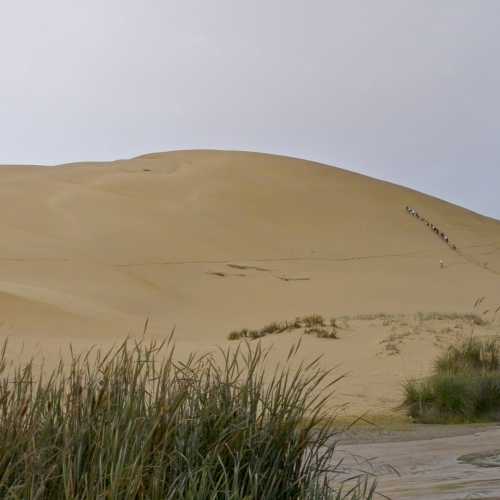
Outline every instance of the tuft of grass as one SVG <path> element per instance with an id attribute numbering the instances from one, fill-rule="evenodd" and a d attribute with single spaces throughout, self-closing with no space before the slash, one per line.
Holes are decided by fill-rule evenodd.
<path id="1" fill-rule="evenodd" d="M 338 322 L 337 318 L 333 317 L 331 318 L 329 323 L 332 328 L 336 329 L 340 328 L 340 326 Z"/>
<path id="2" fill-rule="evenodd" d="M 249 330 L 248 333 L 247 337 L 250 339 L 255 340 L 260 338 L 266 335 L 267 334 L 262 331 L 256 330 Z"/>
<path id="3" fill-rule="evenodd" d="M 421 423 L 458 423 L 484 421 L 498 421 L 500 417 L 500 373 L 486 373 L 479 375 L 471 376 L 464 373 L 454 374 L 443 374 L 435 375 L 424 381 L 409 380 L 405 385 L 405 399 L 404 404 L 410 416 Z"/>
<path id="4" fill-rule="evenodd" d="M 458 346 L 450 346 L 446 352 L 438 358 L 435 364 L 435 371 L 439 373 L 456 374 L 466 372 L 493 372 L 500 371 L 500 345 L 497 339 L 479 340 L 471 337 Z"/>
<path id="5" fill-rule="evenodd" d="M 334 339 L 338 338 L 336 331 L 338 326 L 334 317 L 330 321 L 330 330 L 327 330 L 325 320 L 323 317 L 317 314 L 313 314 L 302 318 L 298 317 L 291 321 L 275 322 L 270 323 L 259 330 L 252 330 L 246 329 L 232 331 L 228 335 L 228 340 L 235 340 L 246 339 L 255 340 L 268 335 L 277 334 L 287 331 L 291 331 L 305 328 L 304 333 L 309 334 L 314 333 L 321 338 L 329 338 Z"/>
<path id="6" fill-rule="evenodd" d="M 310 328 L 306 328 L 304 332 L 307 335 L 314 335 L 319 338 L 332 339 L 338 339 L 338 335 L 336 330 L 337 329 L 333 328 L 328 329 L 323 327 L 312 327 Z"/>
<path id="7" fill-rule="evenodd" d="M 301 328 L 304 326 L 303 321 L 298 317 L 295 318 L 295 319 L 288 324 L 288 330 L 300 329 Z"/>
<path id="8" fill-rule="evenodd" d="M 283 329 L 283 324 L 276 322 L 272 322 L 261 329 L 262 336 L 270 334 L 279 333 L 280 333 L 286 329 L 286 325 Z"/>
<path id="9" fill-rule="evenodd" d="M 250 330 L 246 328 L 244 328 L 240 330 L 235 330 L 229 333 L 228 338 L 230 340 L 234 340 L 245 339 L 250 337 Z"/>
<path id="10" fill-rule="evenodd" d="M 241 331 L 233 331 L 228 334 L 228 340 L 238 340 L 242 338 Z"/>
<path id="11" fill-rule="evenodd" d="M 302 317 L 302 321 L 303 324 L 306 328 L 321 327 L 325 326 L 325 320 L 322 315 L 316 314 L 313 314 Z"/>
<path id="12" fill-rule="evenodd" d="M 418 421 L 437 423 L 449 423 L 483 421 L 500 421 L 500 346 L 497 340 L 478 340 L 471 337 L 457 346 L 450 346 L 447 351 L 436 360 L 433 375 L 421 381 L 411 380 L 404 385 L 405 396 L 403 405 L 407 410 L 409 415 Z"/>
<path id="13" fill-rule="evenodd" d="M 373 482 L 358 475 L 346 476 L 335 456 L 334 418 L 327 412 L 325 405 L 336 381 L 330 371 L 321 369 L 317 360 L 291 372 L 286 366 L 266 380 L 264 362 L 267 355 L 260 345 L 240 344 L 236 349 L 203 356 L 192 355 L 183 363 L 174 362 L 174 346 L 167 342 L 127 342 L 108 352 L 97 351 L 79 356 L 73 355 L 68 365 L 61 361 L 58 368 L 44 376 L 37 374 L 33 361 L 7 373 L 5 345 L 0 360 L 0 499 L 67 500 L 76 498 L 161 499 L 237 500 L 252 499 L 313 499 L 372 498 L 376 492 Z M 297 345 L 289 354 L 287 361 L 297 354 Z"/>

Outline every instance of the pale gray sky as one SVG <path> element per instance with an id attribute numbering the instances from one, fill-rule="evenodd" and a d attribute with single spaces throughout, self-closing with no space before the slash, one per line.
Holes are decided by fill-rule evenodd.
<path id="1" fill-rule="evenodd" d="M 105 160 L 180 148 L 215 148 L 251 150 L 285 154 L 317 160 L 407 185 L 500 219 L 500 0 L 2 0 L 0 6 L 0 163 L 52 164 L 80 160 Z"/>

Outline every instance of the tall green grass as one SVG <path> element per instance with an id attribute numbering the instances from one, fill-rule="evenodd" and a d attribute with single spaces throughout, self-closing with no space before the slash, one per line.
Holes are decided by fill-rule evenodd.
<path id="1" fill-rule="evenodd" d="M 286 365 L 269 376 L 265 368 L 266 354 L 259 345 L 240 344 L 236 349 L 203 356 L 192 355 L 184 362 L 175 362 L 173 345 L 169 342 L 128 342 L 108 352 L 95 351 L 80 355 L 72 355 L 68 363 L 61 362 L 55 370 L 43 376 L 33 362 L 9 369 L 5 345 L 0 357 L 0 499 L 174 499 L 209 500 L 372 498 L 375 485 L 356 472 L 350 478 L 335 457 L 333 419 L 325 406 L 336 382 L 331 372 L 319 369 L 318 359 L 294 371 Z M 298 346 L 290 351 L 288 362 L 297 352 Z"/>
<path id="2" fill-rule="evenodd" d="M 481 341 L 471 337 L 457 346 L 450 346 L 446 352 L 438 358 L 435 364 L 435 371 L 439 373 L 457 374 L 464 372 L 480 373 L 489 372 L 500 372 L 500 345 L 497 339 L 486 339 Z"/>
<path id="3" fill-rule="evenodd" d="M 412 380 L 407 382 L 404 387 L 405 397 L 403 404 L 410 416 L 421 422 L 443 423 L 485 421 L 500 421 L 500 343 L 496 340 L 478 340 L 472 337 L 457 346 L 450 346 L 448 350 L 437 359 L 432 376 L 420 381 Z"/>

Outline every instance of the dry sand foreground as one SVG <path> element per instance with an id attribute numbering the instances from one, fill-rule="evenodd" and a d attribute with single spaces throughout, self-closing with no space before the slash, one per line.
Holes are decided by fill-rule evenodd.
<path id="1" fill-rule="evenodd" d="M 281 359 L 295 340 L 302 336 L 304 357 L 324 354 L 324 364 L 351 373 L 338 387 L 338 402 L 349 401 L 352 415 L 368 409 L 372 413 L 389 413 L 400 400 L 400 383 L 405 377 L 425 375 L 437 351 L 457 336 L 469 334 L 471 327 L 465 320 L 419 320 L 414 314 L 433 311 L 467 313 L 477 297 L 486 297 L 479 312 L 492 311 L 500 304 L 500 222 L 405 188 L 335 168 L 295 159 L 258 154 L 210 151 L 188 151 L 148 155 L 130 160 L 49 167 L 0 167 L 0 336 L 10 338 L 11 356 L 23 350 L 24 356 L 40 352 L 51 362 L 71 343 L 78 351 L 96 343 L 107 347 L 129 334 L 140 336 L 145 320 L 150 317 L 150 335 L 167 335 L 175 324 L 180 352 L 226 344 L 230 329 L 263 327 L 267 322 L 313 313 L 334 316 L 384 312 L 394 316 L 351 319 L 336 340 L 318 339 L 295 332 L 266 337 L 262 342 L 272 347 L 271 360 Z M 408 204 L 444 231 L 458 248 L 456 253 L 421 222 L 404 211 Z M 479 333 L 494 334 L 500 331 L 498 319 Z"/>

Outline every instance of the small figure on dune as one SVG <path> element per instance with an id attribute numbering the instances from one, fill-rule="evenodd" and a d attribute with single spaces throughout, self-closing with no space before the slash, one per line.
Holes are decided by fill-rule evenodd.
<path id="1" fill-rule="evenodd" d="M 442 270 L 445 266 L 444 265 L 444 261 L 442 260 L 440 260 L 440 267 Z"/>
<path id="2" fill-rule="evenodd" d="M 455 244 L 452 244 L 451 248 L 455 251 L 457 250 L 457 248 Z"/>

